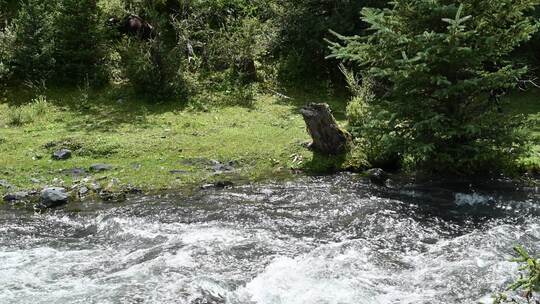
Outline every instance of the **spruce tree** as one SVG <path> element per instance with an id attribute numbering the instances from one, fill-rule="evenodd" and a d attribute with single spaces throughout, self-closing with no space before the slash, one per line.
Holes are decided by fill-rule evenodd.
<path id="1" fill-rule="evenodd" d="M 333 56 L 350 63 L 362 71 L 364 78 L 374 82 L 374 96 L 366 106 L 372 109 L 367 120 L 385 117 L 384 128 L 372 129 L 365 132 L 384 132 L 392 135 L 394 141 L 391 146 L 398 149 L 404 159 L 429 170 L 468 173 L 475 171 L 491 171 L 506 161 L 513 162 L 525 148 L 519 134 L 521 125 L 519 120 L 506 114 L 503 102 L 499 97 L 503 92 L 513 89 L 527 72 L 527 66 L 518 66 L 511 61 L 509 55 L 516 47 L 528 40 L 537 29 L 537 23 L 528 13 L 538 4 L 538 0 L 462 0 L 458 1 L 442 0 L 394 0 L 388 9 L 365 8 L 362 12 L 363 19 L 370 27 L 370 35 L 346 37 L 335 34 L 341 39 L 341 43 L 331 43 Z"/>
<path id="2" fill-rule="evenodd" d="M 103 45 L 100 45 L 99 28 L 101 23 L 98 17 L 98 8 L 95 0 L 59 0 L 58 13 L 54 21 L 55 37 L 55 56 L 57 64 L 56 75 L 57 80 L 73 84 L 77 84 L 88 79 L 93 81 L 98 73 L 99 63 L 103 56 Z"/>

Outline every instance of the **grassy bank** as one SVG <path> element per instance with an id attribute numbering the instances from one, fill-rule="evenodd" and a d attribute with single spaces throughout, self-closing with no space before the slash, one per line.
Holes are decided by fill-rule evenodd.
<path id="1" fill-rule="evenodd" d="M 207 110 L 201 106 L 167 103 L 157 104 L 134 98 L 118 96 L 111 92 L 102 92 L 95 94 L 79 91 L 66 92 L 49 90 L 44 97 L 35 98 L 29 103 L 17 104 L 30 98 L 21 93 L 15 94 L 0 103 L 0 180 L 4 180 L 19 189 L 38 189 L 45 185 L 63 185 L 68 187 L 88 175 L 105 186 L 114 178 L 122 185 L 129 185 L 145 190 L 180 189 L 221 180 L 258 180 L 270 177 L 291 175 L 291 168 L 309 168 L 312 155 L 302 144 L 310 140 L 297 107 L 312 100 L 310 96 L 300 95 L 293 101 L 269 95 L 258 95 L 251 106 L 209 106 Z M 81 174 L 74 169 L 86 169 L 97 163 L 110 165 L 115 169 L 105 172 Z M 73 153 L 70 159 L 63 161 L 52 160 L 51 153 L 62 148 L 70 149 Z M 343 118 L 343 102 L 325 97 L 318 100 L 334 102 L 338 117 Z"/>
<path id="2" fill-rule="evenodd" d="M 335 165 L 332 161 L 315 157 L 303 145 L 310 140 L 303 121 L 298 111 L 299 107 L 311 101 L 324 101 L 330 103 L 338 120 L 345 124 L 345 99 L 321 95 L 291 94 L 295 99 L 284 99 L 270 94 L 257 96 L 250 106 L 225 106 L 164 103 L 155 103 L 116 94 L 113 90 L 94 94 L 79 90 L 67 92 L 62 90 L 49 90 L 41 97 L 33 98 L 20 92 L 4 99 L 0 105 L 0 180 L 6 181 L 17 189 L 39 189 L 45 185 L 70 186 L 86 178 L 105 187 L 113 181 L 120 187 L 130 186 L 147 191 L 171 189 L 175 190 L 186 189 L 218 181 L 250 181 L 291 176 L 296 168 L 308 172 L 320 172 Z M 512 111 L 540 119 L 540 104 L 537 91 L 512 95 Z M 532 171 L 540 169 L 540 125 L 536 124 L 530 131 L 537 144 L 532 155 L 521 161 Z M 52 152 L 68 147 L 74 154 L 66 161 L 52 160 Z M 89 172 L 92 164 L 105 164 L 113 166 L 112 170 L 101 172 Z M 0 187 L 0 192 L 7 192 L 6 188 Z"/>

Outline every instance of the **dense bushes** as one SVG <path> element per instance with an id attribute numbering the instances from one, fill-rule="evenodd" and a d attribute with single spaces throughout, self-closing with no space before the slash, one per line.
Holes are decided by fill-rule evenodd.
<path id="1" fill-rule="evenodd" d="M 15 83 L 30 82 L 54 81 L 59 83 L 78 84 L 89 79 L 95 79 L 98 74 L 98 68 L 104 50 L 100 45 L 98 10 L 94 1 L 66 0 L 44 1 L 28 0 L 21 3 L 14 18 L 7 27 L 0 31 L 0 77 L 5 81 L 10 81 Z"/>
<path id="2" fill-rule="evenodd" d="M 105 50 L 104 41 L 101 40 L 102 30 L 96 0 L 59 0 L 58 5 L 57 14 L 54 19 L 53 29 L 55 40 L 55 51 L 54 55 L 55 61 L 55 80 L 72 84 L 78 84 L 85 80 L 100 80 L 103 71 L 99 69 L 103 59 Z"/>
<path id="3" fill-rule="evenodd" d="M 363 9 L 363 20 L 370 24 L 371 35 L 364 37 L 341 37 L 344 44 L 333 44 L 334 57 L 353 63 L 361 69 L 364 77 L 374 81 L 373 98 L 353 101 L 349 109 L 352 124 L 364 128 L 365 134 L 378 134 L 385 146 L 383 151 L 394 151 L 409 164 L 430 170 L 461 173 L 495 171 L 516 159 L 525 150 L 525 142 L 520 136 L 521 127 L 520 120 L 505 113 L 503 104 L 498 95 L 516 86 L 518 81 L 527 71 L 526 67 L 517 65 L 507 59 L 509 54 L 536 31 L 537 27 L 534 21 L 523 13 L 533 9 L 535 1 L 463 1 L 459 7 L 452 1 L 417 1 L 401 0 L 395 1 L 391 9 Z M 357 108 L 367 109 L 360 116 Z M 364 121 L 372 121 L 367 126 Z"/>
<path id="4" fill-rule="evenodd" d="M 3 0 L 1 4 L 12 18 L 7 28 L 0 31 L 0 76 L 16 84 L 27 80 L 74 84 L 89 81 L 108 79 L 103 71 L 110 71 L 109 79 L 116 80 L 120 74 L 139 92 L 168 94 L 187 85 L 181 79 L 190 78 L 206 84 L 209 75 L 215 83 L 220 74 L 224 83 L 237 89 L 259 80 L 267 84 L 274 83 L 278 77 L 288 84 L 307 78 L 325 80 L 336 68 L 335 62 L 325 61 L 329 49 L 323 39 L 328 36 L 328 29 L 334 29 L 343 33 L 351 33 L 361 28 L 361 21 L 357 18 L 361 6 L 371 1 L 325 0 L 293 1 L 233 0 L 206 1 L 200 0 L 163 0 L 153 1 L 131 0 L 56 0 L 48 1 L 24 0 L 19 7 L 12 1 Z M 114 26 L 104 27 L 108 19 L 114 17 L 120 20 L 130 14 L 139 15 L 155 27 L 157 35 L 154 42 L 122 38 Z M 183 88 L 184 93 L 189 89 Z"/>
<path id="5" fill-rule="evenodd" d="M 360 1 L 342 0 L 309 0 L 303 1 L 285 0 L 277 2 L 275 19 L 277 26 L 276 38 L 272 42 L 272 55 L 277 57 L 280 64 L 279 76 L 284 80 L 288 81 L 293 80 L 300 81 L 308 79 L 313 80 L 341 79 L 336 61 L 325 59 L 330 53 L 325 38 L 331 38 L 330 29 L 345 35 L 350 35 L 360 32 L 365 26 L 360 17 L 360 12 L 363 6 L 380 7 L 385 5 L 387 1 L 365 0 Z"/>

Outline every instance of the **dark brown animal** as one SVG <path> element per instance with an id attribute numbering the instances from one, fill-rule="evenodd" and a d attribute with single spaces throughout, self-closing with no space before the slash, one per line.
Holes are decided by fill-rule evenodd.
<path id="1" fill-rule="evenodd" d="M 121 20 L 114 18 L 110 18 L 108 24 L 111 26 L 117 27 L 118 31 L 123 34 L 137 37 L 144 40 L 154 39 L 156 36 L 156 32 L 154 27 L 148 22 L 139 16 L 130 14 Z"/>

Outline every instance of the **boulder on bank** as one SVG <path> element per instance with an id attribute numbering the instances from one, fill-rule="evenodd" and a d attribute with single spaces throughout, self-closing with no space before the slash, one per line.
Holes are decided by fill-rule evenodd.
<path id="1" fill-rule="evenodd" d="M 37 207 L 44 208 L 52 208 L 60 206 L 67 203 L 69 196 L 64 188 L 56 187 L 49 187 L 42 190 L 40 198 L 41 198 L 40 203 Z"/>
<path id="2" fill-rule="evenodd" d="M 71 158 L 72 152 L 71 150 L 66 149 L 63 149 L 53 152 L 52 157 L 55 160 L 66 160 L 70 158 Z"/>

